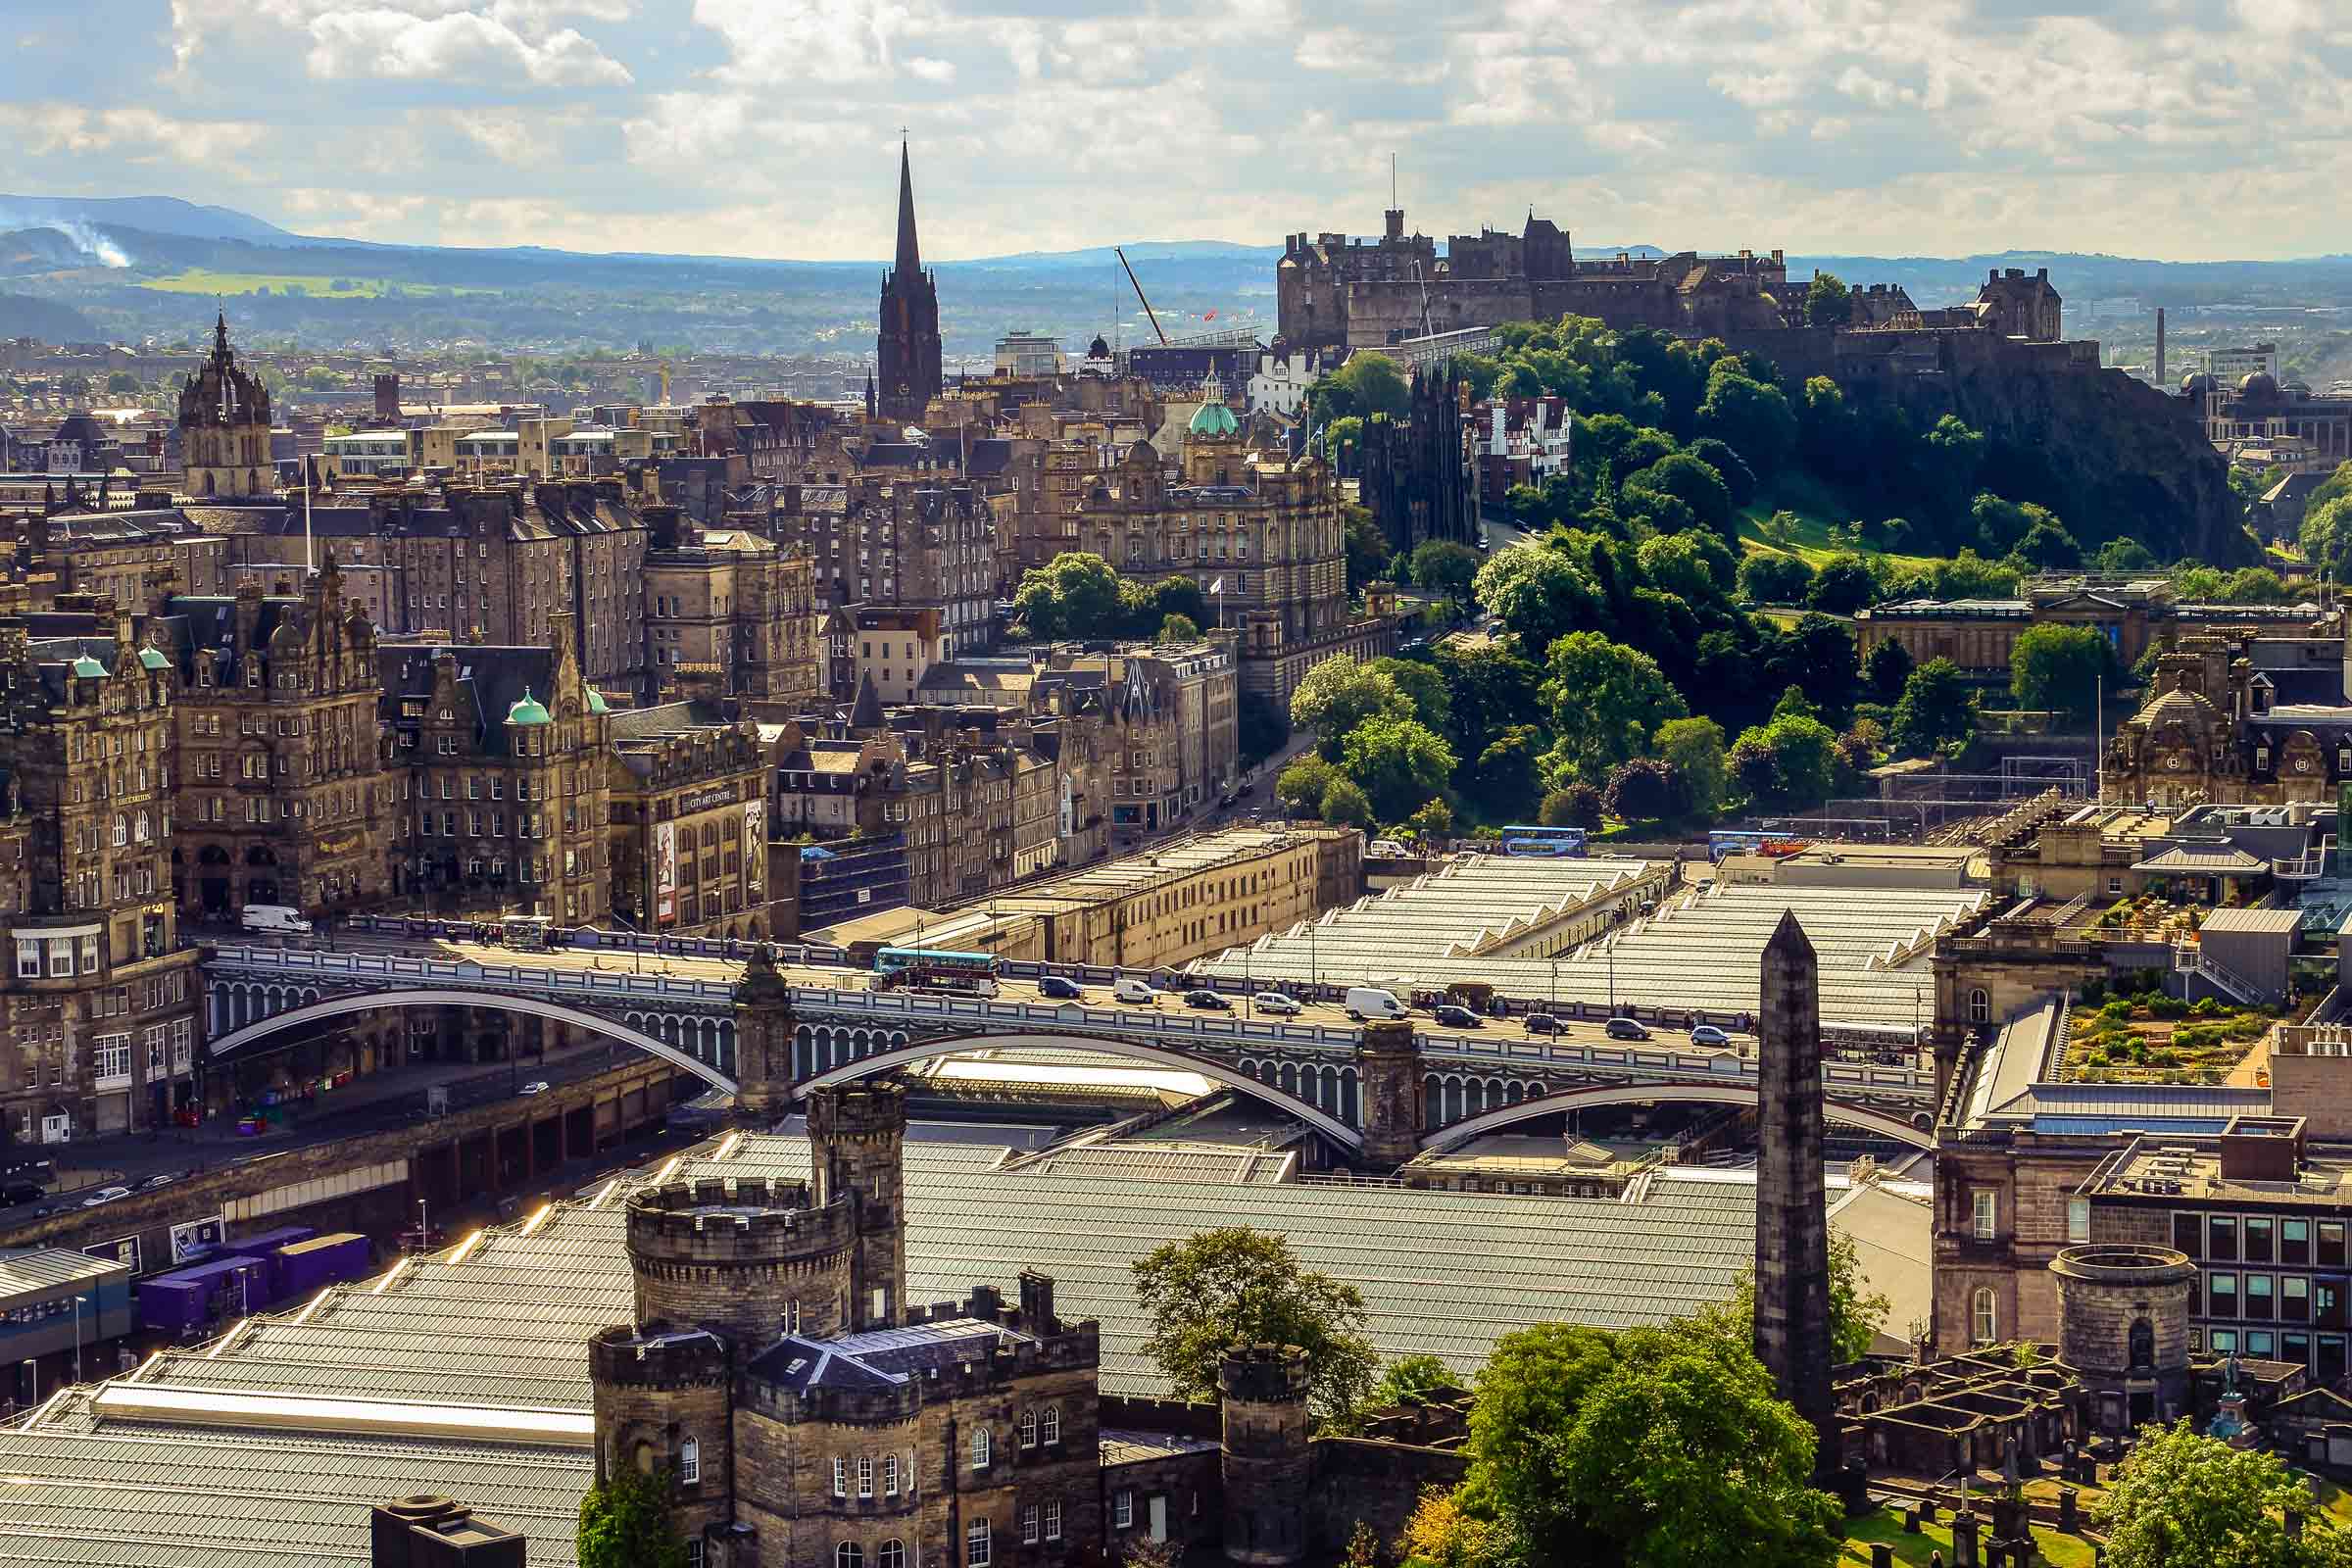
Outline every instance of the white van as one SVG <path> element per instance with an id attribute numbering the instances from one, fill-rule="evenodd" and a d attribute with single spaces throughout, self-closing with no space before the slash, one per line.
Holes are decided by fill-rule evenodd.
<path id="1" fill-rule="evenodd" d="M 1157 993 L 1148 981 L 1136 976 L 1120 976 L 1113 983 L 1112 994 L 1115 1001 L 1122 1004 L 1151 1004 L 1156 1001 Z"/>
<path id="2" fill-rule="evenodd" d="M 312 922 L 298 909 L 290 906 L 271 905 L 247 905 L 241 910 L 241 925 L 245 931 L 307 936 L 313 934 Z"/>
<path id="3" fill-rule="evenodd" d="M 1348 1017 L 1357 1021 L 1372 1019 L 1400 1019 L 1406 1017 L 1408 1009 L 1388 990 L 1370 987 L 1350 987 L 1346 994 L 1345 1004 Z"/>

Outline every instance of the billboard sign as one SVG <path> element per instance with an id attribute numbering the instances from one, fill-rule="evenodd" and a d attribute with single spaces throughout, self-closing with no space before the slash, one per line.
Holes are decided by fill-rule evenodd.
<path id="1" fill-rule="evenodd" d="M 174 1266 L 189 1262 L 194 1255 L 222 1245 L 225 1233 L 224 1215 L 218 1214 L 201 1219 L 172 1225 L 169 1232 L 172 1257 Z"/>
<path id="2" fill-rule="evenodd" d="M 745 859 L 747 885 L 754 891 L 763 888 L 766 848 L 763 827 L 763 803 L 756 799 L 743 806 L 743 852 Z"/>
<path id="3" fill-rule="evenodd" d="M 675 822 L 661 822 L 654 827 L 655 916 L 658 924 L 674 923 L 676 918 L 677 862 Z"/>

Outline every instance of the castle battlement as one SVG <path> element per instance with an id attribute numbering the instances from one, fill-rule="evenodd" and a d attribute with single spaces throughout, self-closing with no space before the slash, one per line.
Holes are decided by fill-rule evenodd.
<path id="1" fill-rule="evenodd" d="M 755 1263 L 783 1261 L 837 1251 L 851 1244 L 855 1220 L 846 1201 L 815 1206 L 807 1184 L 749 1178 L 674 1183 L 632 1195 L 625 1219 L 628 1250 L 634 1262 Z"/>
<path id="2" fill-rule="evenodd" d="M 706 1329 L 676 1330 L 662 1322 L 638 1326 L 620 1325 L 603 1330 L 590 1340 L 590 1369 L 593 1383 L 637 1389 L 673 1391 L 689 1388 L 725 1386 L 731 1375 L 730 1348 L 722 1337 Z"/>

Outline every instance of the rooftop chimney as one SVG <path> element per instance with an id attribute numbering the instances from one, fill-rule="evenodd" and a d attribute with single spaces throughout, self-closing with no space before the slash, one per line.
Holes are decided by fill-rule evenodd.
<path id="1" fill-rule="evenodd" d="M 413 1494 L 370 1509 L 370 1568 L 525 1568 L 525 1537 L 472 1518 L 469 1509 L 445 1497 Z"/>

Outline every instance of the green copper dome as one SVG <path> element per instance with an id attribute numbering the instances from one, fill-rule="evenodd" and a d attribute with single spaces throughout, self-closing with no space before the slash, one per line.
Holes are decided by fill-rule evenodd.
<path id="1" fill-rule="evenodd" d="M 1188 430 L 1191 435 L 1213 439 L 1229 438 L 1237 435 L 1239 430 L 1238 422 L 1231 410 L 1221 402 L 1205 402 L 1196 413 L 1189 423 Z"/>
<path id="2" fill-rule="evenodd" d="M 527 687 L 524 696 L 511 707 L 506 721 L 509 725 L 542 725 L 552 723 L 552 718 L 547 709 L 533 699 Z"/>
<path id="3" fill-rule="evenodd" d="M 144 667 L 150 670 L 162 670 L 169 667 L 169 659 L 160 651 L 151 647 L 141 650 L 139 657 Z"/>
<path id="4" fill-rule="evenodd" d="M 77 658 L 73 664 L 73 673 L 79 678 L 105 678 L 109 673 L 103 664 L 93 657 L 85 655 Z"/>
<path id="5" fill-rule="evenodd" d="M 610 712 L 609 704 L 600 691 L 590 687 L 587 698 L 589 711 L 594 714 L 604 714 Z"/>

